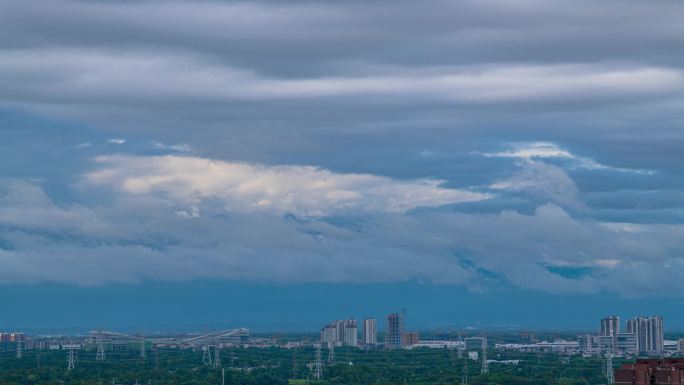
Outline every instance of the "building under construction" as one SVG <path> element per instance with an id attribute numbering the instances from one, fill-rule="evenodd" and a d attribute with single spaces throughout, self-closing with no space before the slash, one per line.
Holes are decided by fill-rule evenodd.
<path id="1" fill-rule="evenodd" d="M 402 347 L 402 342 L 401 338 L 403 331 L 403 322 L 402 317 L 399 313 L 394 313 L 387 316 L 387 325 L 385 333 L 385 343 L 384 345 L 386 349 L 398 349 Z"/>

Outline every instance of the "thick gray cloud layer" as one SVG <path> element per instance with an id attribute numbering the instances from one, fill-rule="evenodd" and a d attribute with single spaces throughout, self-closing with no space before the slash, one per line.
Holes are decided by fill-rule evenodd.
<path id="1" fill-rule="evenodd" d="M 684 196 L 682 109 L 684 105 L 684 6 L 678 1 L 481 1 L 390 2 L 69 1 L 8 0 L 0 3 L 0 181 L 0 282 L 55 281 L 85 284 L 204 278 L 245 279 L 284 282 L 393 282 L 413 279 L 466 285 L 474 290 L 509 285 L 559 292 L 613 291 L 625 294 L 660 294 L 684 288 L 675 275 L 684 260 L 681 243 Z"/>

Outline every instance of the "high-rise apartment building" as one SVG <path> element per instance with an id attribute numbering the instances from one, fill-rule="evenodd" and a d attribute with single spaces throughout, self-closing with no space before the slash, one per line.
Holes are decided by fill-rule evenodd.
<path id="1" fill-rule="evenodd" d="M 373 345 L 377 344 L 377 324 L 375 318 L 365 318 L 363 321 L 363 341 L 364 345 Z"/>
<path id="2" fill-rule="evenodd" d="M 344 321 L 344 336 L 343 341 L 344 345 L 349 346 L 357 346 L 358 332 L 357 321 L 353 319 L 349 319 Z"/>
<path id="3" fill-rule="evenodd" d="M 336 339 L 336 328 L 334 324 L 327 324 L 322 328 L 321 333 L 320 339 L 322 343 L 335 343 Z"/>
<path id="4" fill-rule="evenodd" d="M 601 320 L 599 336 L 600 338 L 601 350 L 605 352 L 615 352 L 617 349 L 617 337 L 620 331 L 620 322 L 619 317 L 614 315 L 605 318 Z"/>
<path id="5" fill-rule="evenodd" d="M 617 337 L 617 335 L 620 331 L 620 321 L 618 316 L 610 316 L 601 320 L 600 336 L 610 336 Z"/>
<path id="6" fill-rule="evenodd" d="M 345 336 L 345 320 L 336 320 L 334 322 L 336 334 L 335 338 L 335 342 L 342 343 L 344 342 Z"/>
<path id="7" fill-rule="evenodd" d="M 628 321 L 627 319 L 625 331 L 628 333 L 632 333 L 636 334 L 637 332 L 637 326 L 636 319 L 629 319 Z"/>
<path id="8" fill-rule="evenodd" d="M 663 352 L 664 348 L 664 333 L 663 318 L 660 316 L 655 316 L 651 317 L 638 317 L 632 320 L 628 320 L 626 329 L 627 333 L 632 333 L 636 334 L 638 352 L 642 353 L 659 354 Z"/>
<path id="9" fill-rule="evenodd" d="M 387 316 L 387 325 L 385 333 L 385 349 L 396 349 L 401 348 L 401 338 L 403 331 L 403 322 L 399 313 L 392 313 Z"/>
<path id="10" fill-rule="evenodd" d="M 346 320 L 336 320 L 324 326 L 321 330 L 321 334 L 320 338 L 321 342 L 336 345 L 357 346 L 358 333 L 357 322 L 353 319 L 348 319 Z"/>

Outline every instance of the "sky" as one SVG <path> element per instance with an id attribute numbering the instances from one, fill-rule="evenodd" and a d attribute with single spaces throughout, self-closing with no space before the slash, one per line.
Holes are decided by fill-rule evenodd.
<path id="1" fill-rule="evenodd" d="M 217 1 L 7 0 L 0 2 L 0 267 L 0 327 L 37 330 L 222 328 L 243 326 L 263 330 L 310 330 L 334 318 L 376 316 L 407 307 L 416 328 L 455 327 L 595 327 L 602 314 L 664 314 L 666 326 L 684 328 L 684 129 L 684 5 L 679 1 L 434 0 L 428 3 L 407 1 Z"/>

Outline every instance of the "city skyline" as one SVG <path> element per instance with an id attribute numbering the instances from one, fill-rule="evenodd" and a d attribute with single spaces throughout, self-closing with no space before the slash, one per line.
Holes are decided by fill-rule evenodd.
<path id="1" fill-rule="evenodd" d="M 438 0 L 427 6 L 408 1 L 181 1 L 3 0 L 0 9 L 0 328 L 82 330 L 97 325 L 119 330 L 197 330 L 249 325 L 256 330 L 310 330 L 342 317 L 374 316 L 382 330 L 386 315 L 408 307 L 416 330 L 454 327 L 587 329 L 605 313 L 631 318 L 644 314 L 663 314 L 673 329 L 684 328 L 684 150 L 684 51 L 681 47 L 683 7 L 673 0 L 646 3 L 637 0 L 567 1 Z"/>
<path id="2" fill-rule="evenodd" d="M 388 287 L 384 285 L 343 288 L 346 295 L 336 299 L 329 297 L 330 288 L 312 290 L 308 284 L 295 289 L 281 288 L 276 294 L 269 285 L 251 285 L 246 288 L 239 285 L 214 282 L 198 286 L 188 283 L 182 285 L 170 284 L 162 288 L 146 285 L 129 287 L 125 290 L 102 287 L 89 288 L 85 294 L 79 287 L 64 290 L 59 287 L 29 289 L 22 287 L 0 292 L 0 299 L 6 309 L 16 309 L 15 301 L 42 302 L 42 306 L 22 306 L 20 311 L 6 311 L 0 319 L 0 329 L 46 332 L 86 332 L 94 327 L 100 327 L 131 332 L 144 331 L 182 332 L 247 326 L 254 330 L 269 332 L 283 331 L 304 332 L 318 329 L 328 321 L 342 317 L 352 317 L 360 320 L 369 315 L 378 320 L 378 331 L 385 328 L 384 315 L 406 307 L 410 315 L 412 328 L 421 330 L 481 328 L 497 330 L 508 329 L 566 330 L 589 331 L 597 330 L 596 320 L 606 316 L 604 309 L 613 309 L 610 313 L 620 314 L 624 320 L 647 314 L 663 314 L 669 321 L 667 327 L 672 331 L 684 330 L 684 320 L 675 309 L 681 303 L 676 299 L 665 302 L 592 296 L 572 297 L 564 303 L 556 303 L 552 295 L 534 294 L 536 300 L 523 304 L 517 303 L 515 292 L 479 294 L 460 292 L 456 298 L 453 292 L 443 293 L 425 285 L 405 284 Z M 296 313 L 284 312 L 291 304 L 292 298 L 310 303 L 319 303 L 316 307 L 303 308 Z M 232 292 L 237 295 L 232 301 L 218 305 L 212 295 L 218 291 Z M 86 308 L 75 307 L 68 314 L 62 311 L 64 301 L 91 304 Z M 434 308 L 425 298 L 430 298 L 440 303 L 457 299 L 457 305 Z M 348 295 L 368 297 L 369 302 L 349 303 Z M 536 311 L 539 303 L 544 303 L 545 311 L 531 319 L 527 314 Z M 587 301 L 596 305 L 587 309 Z M 525 293 L 522 297 L 527 298 L 533 294 Z M 253 298 L 264 298 L 256 303 Z"/>
<path id="3" fill-rule="evenodd" d="M 354 318 L 338 319 L 325 325 L 318 334 L 252 334 L 248 327 L 199 333 L 145 334 L 129 334 L 99 329 L 89 331 L 87 335 L 35 335 L 0 332 L 1 361 L 16 365 L 35 360 L 36 371 L 41 369 L 41 356 L 58 357 L 65 354 L 67 358 L 65 368 L 53 359 L 51 373 L 83 371 L 81 375 L 97 376 L 102 383 L 102 373 L 92 373 L 93 368 L 110 368 L 130 365 L 131 355 L 136 355 L 132 362 L 143 367 L 148 363 L 148 349 L 154 356 L 154 373 L 159 375 L 168 371 L 160 370 L 160 356 L 174 357 L 174 369 L 169 373 L 175 377 L 179 361 L 191 366 L 191 377 L 211 375 L 205 371 L 221 372 L 221 383 L 225 385 L 227 368 L 230 381 L 234 371 L 240 373 L 272 369 L 267 365 L 250 366 L 249 357 L 260 357 L 258 362 L 262 363 L 285 352 L 290 370 L 276 378 L 301 376 L 301 382 L 308 382 L 307 377 L 316 382 L 339 375 L 340 367 L 360 365 L 366 369 L 375 365 L 397 367 L 397 357 L 412 357 L 411 365 L 419 371 L 445 363 L 452 376 L 456 362 L 463 362 L 463 368 L 459 373 L 463 385 L 468 385 L 469 361 L 480 367 L 479 376 L 489 377 L 491 373 L 503 374 L 514 368 L 519 373 L 536 361 L 536 367 L 546 360 L 552 369 L 562 372 L 571 366 L 584 365 L 576 375 L 586 381 L 586 376 L 592 376 L 594 382 L 599 381 L 597 366 L 604 368 L 601 378 L 611 385 L 681 384 L 684 374 L 684 334 L 678 333 L 674 338 L 665 338 L 663 316 L 641 316 L 626 320 L 624 329 L 618 315 L 607 316 L 597 321 L 598 333 L 569 336 L 567 332 L 500 332 L 480 330 L 442 331 L 426 336 L 408 327 L 406 308 L 387 315 L 383 342 L 377 343 L 376 320 L 368 317 L 363 320 L 362 340 L 359 340 L 358 322 Z M 302 354 L 313 354 L 313 360 L 296 360 Z M 230 355 L 225 368 L 220 356 Z M 437 360 L 427 362 L 415 360 L 419 357 Z M 338 360 L 335 351 L 339 348 L 343 358 Z M 429 351 L 441 351 L 437 356 Z M 327 349 L 327 360 L 322 354 Z M 261 379 L 271 384 L 272 379 Z"/>
<path id="4" fill-rule="evenodd" d="M 195 348 L 199 346 L 218 346 L 225 347 L 243 344 L 264 347 L 276 344 L 276 339 L 284 339 L 286 348 L 294 348 L 306 345 L 318 348 L 328 347 L 332 361 L 335 347 L 352 347 L 366 349 L 383 349 L 387 350 L 421 348 L 419 347 L 458 349 L 460 353 L 477 351 L 484 352 L 491 348 L 520 350 L 524 352 L 535 351 L 554 354 L 613 357 L 660 357 L 684 354 L 684 339 L 681 331 L 673 334 L 680 338 L 665 338 L 664 318 L 660 316 L 641 316 L 626 320 L 624 329 L 617 315 L 609 316 L 600 320 L 597 333 L 591 334 L 576 333 L 576 337 L 568 338 L 572 331 L 513 330 L 505 331 L 469 329 L 461 330 L 440 330 L 427 332 L 427 338 L 421 339 L 418 331 L 407 326 L 405 309 L 400 313 L 386 314 L 386 328 L 378 334 L 376 318 L 365 317 L 359 331 L 357 319 L 351 318 L 335 320 L 323 326 L 318 333 L 291 334 L 290 338 L 278 331 L 275 335 L 261 334 L 252 339 L 249 327 L 207 332 L 137 334 L 133 335 L 102 329 L 88 331 L 86 339 L 78 335 L 34 335 L 21 332 L 0 332 L 0 343 L 13 343 L 19 353 L 22 346 L 29 349 L 49 349 L 50 341 L 72 344 L 74 336 L 82 344 L 99 345 L 98 360 L 104 343 L 111 347 L 115 345 L 127 346 L 150 342 L 168 347 Z M 381 332 L 383 337 L 382 343 L 377 337 Z M 512 343 L 511 337 L 518 341 Z"/>
<path id="5" fill-rule="evenodd" d="M 520 385 L 684 385 L 684 2 L 680 0 L 433 0 L 426 2 L 399 0 L 0 0 L 0 385 L 359 385 Z"/>

